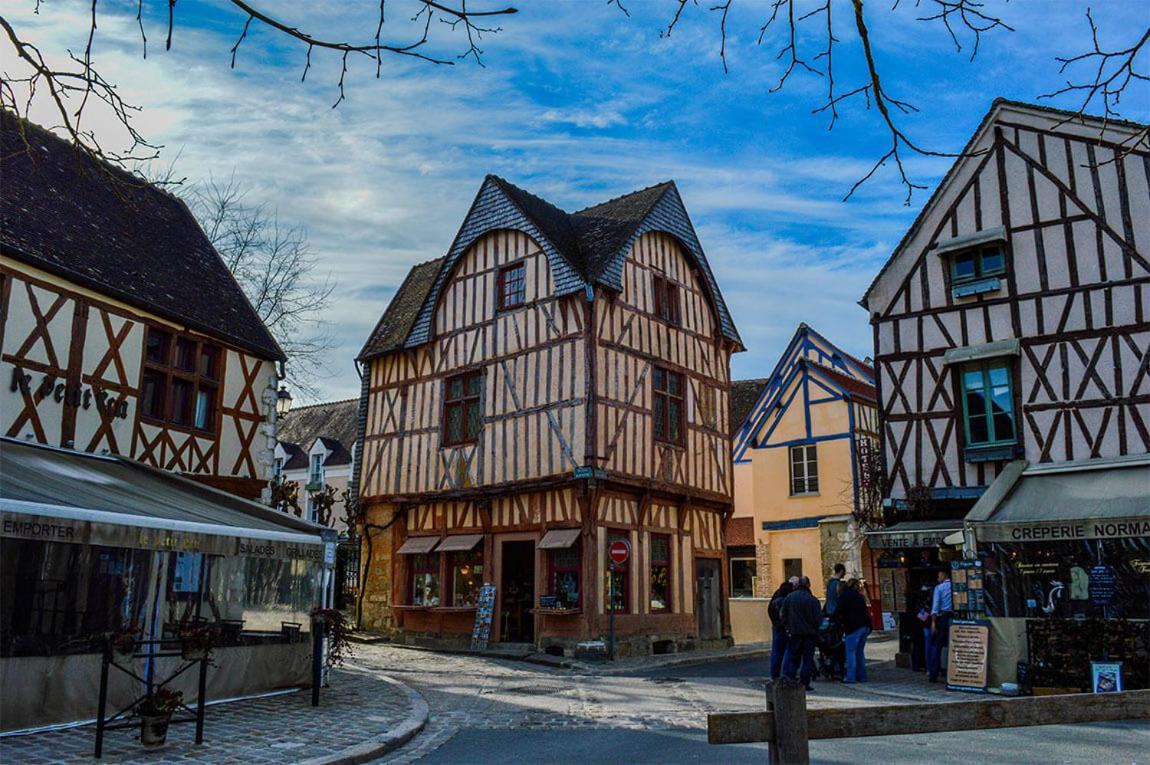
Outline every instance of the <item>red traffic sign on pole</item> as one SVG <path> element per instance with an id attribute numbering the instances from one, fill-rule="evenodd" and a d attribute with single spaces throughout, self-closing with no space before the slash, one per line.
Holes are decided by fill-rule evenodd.
<path id="1" fill-rule="evenodd" d="M 617 539 L 609 545 L 608 554 L 611 562 L 615 565 L 622 565 L 628 560 L 630 552 L 630 544 L 625 540 L 621 539 Z"/>

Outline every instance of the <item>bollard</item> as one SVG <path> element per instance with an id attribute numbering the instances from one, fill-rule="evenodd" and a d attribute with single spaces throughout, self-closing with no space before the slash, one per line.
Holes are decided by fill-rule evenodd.
<path id="1" fill-rule="evenodd" d="M 770 764 L 775 765 L 809 765 L 810 761 L 805 693 L 805 688 L 800 682 L 786 678 L 782 678 L 771 686 L 773 699 L 769 704 L 769 709 L 773 709 L 775 737 L 770 746 Z"/>

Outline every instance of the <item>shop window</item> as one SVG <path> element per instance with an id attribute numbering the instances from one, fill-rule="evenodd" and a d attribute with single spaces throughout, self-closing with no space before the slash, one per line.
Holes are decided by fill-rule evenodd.
<path id="1" fill-rule="evenodd" d="M 450 553 L 449 564 L 452 586 L 452 605 L 456 607 L 468 607 L 476 605 L 480 589 L 483 582 L 483 559 L 482 550 L 472 550 L 470 551 L 458 551 Z"/>
<path id="2" fill-rule="evenodd" d="M 450 377 L 445 381 L 444 390 L 443 445 L 448 446 L 473 443 L 478 439 L 481 422 L 481 408 L 482 372 L 476 371 Z"/>
<path id="3" fill-rule="evenodd" d="M 625 613 L 630 613 L 629 592 L 629 576 L 631 559 L 622 565 L 612 566 L 605 553 L 615 541 L 620 540 L 630 542 L 628 533 L 612 531 L 607 534 L 604 560 L 608 561 L 605 572 L 604 585 L 604 602 L 606 610 Z"/>
<path id="4" fill-rule="evenodd" d="M 411 555 L 411 605 L 434 607 L 438 606 L 440 602 L 440 565 L 438 553 Z"/>
<path id="5" fill-rule="evenodd" d="M 507 310 L 524 305 L 526 300 L 526 268 L 525 263 L 519 262 L 504 267 L 499 271 L 498 280 L 499 310 Z"/>
<path id="6" fill-rule="evenodd" d="M 555 607 L 559 609 L 576 609 L 580 607 L 582 557 L 581 552 L 581 543 L 577 542 L 570 547 L 550 550 L 550 593 L 555 599 Z"/>
<path id="7" fill-rule="evenodd" d="M 993 361 L 988 363 L 968 365 L 962 369 L 962 380 L 966 443 L 970 447 L 1010 445 L 1016 442 L 1011 368 L 1009 362 Z"/>
<path id="8" fill-rule="evenodd" d="M 147 612 L 146 604 L 153 551 L 3 538 L 0 542 L 0 657 L 19 656 L 43 656 L 99 652 L 106 634 L 122 629 L 142 628 Z"/>
<path id="9" fill-rule="evenodd" d="M 789 559 L 783 559 L 783 564 L 784 580 L 788 580 L 794 577 L 799 577 L 803 576 L 803 566 L 802 559 L 787 558 Z"/>
<path id="10" fill-rule="evenodd" d="M 819 490 L 817 456 L 817 444 L 803 444 L 790 447 L 791 485 L 791 495 L 796 496 L 808 494 L 817 494 Z"/>
<path id="11" fill-rule="evenodd" d="M 656 275 L 653 278 L 654 302 L 654 312 L 661 320 L 678 327 L 681 323 L 681 315 L 679 291 L 677 284 L 662 276 Z"/>
<path id="12" fill-rule="evenodd" d="M 176 335 L 164 330 L 148 328 L 140 405 L 141 416 L 145 419 L 164 424 L 215 433 L 219 385 L 221 348 L 188 336 Z"/>
<path id="13" fill-rule="evenodd" d="M 650 612 L 663 612 L 671 610 L 671 544 L 670 537 L 666 535 L 652 535 L 650 539 Z"/>
<path id="14" fill-rule="evenodd" d="M 670 371 L 660 367 L 655 367 L 653 379 L 653 400 L 654 438 L 658 441 L 678 445 L 684 444 L 684 384 L 682 374 Z"/>
<path id="15" fill-rule="evenodd" d="M 753 558 L 732 558 L 730 562 L 731 591 L 732 597 L 754 597 L 754 582 L 757 570 L 757 561 Z"/>

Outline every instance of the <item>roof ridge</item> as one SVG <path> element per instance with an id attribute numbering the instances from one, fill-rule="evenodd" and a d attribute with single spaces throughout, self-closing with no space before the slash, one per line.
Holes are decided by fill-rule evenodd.
<path id="1" fill-rule="evenodd" d="M 357 402 L 360 400 L 358 396 L 349 398 L 301 405 L 293 408 L 289 411 L 288 416 L 293 412 L 298 412 L 299 410 L 319 407 L 352 402 Z"/>
<path id="2" fill-rule="evenodd" d="M 572 215 L 578 215 L 595 208 L 604 206 L 618 201 L 627 197 L 634 196 L 661 186 L 665 186 L 670 187 L 675 185 L 674 179 L 669 179 L 638 189 L 634 190 L 588 206 L 569 214 Z"/>
<path id="3" fill-rule="evenodd" d="M 507 186 L 525 195 L 541 202 L 563 213 L 569 217 L 571 214 L 548 200 L 522 187 L 515 184 L 500 176 L 493 174 L 488 174 L 487 177 L 499 184 Z"/>

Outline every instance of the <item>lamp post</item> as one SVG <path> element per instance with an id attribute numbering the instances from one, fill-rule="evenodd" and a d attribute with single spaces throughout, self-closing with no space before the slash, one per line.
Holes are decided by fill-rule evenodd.
<path id="1" fill-rule="evenodd" d="M 292 397 L 290 393 L 282 384 L 276 394 L 276 411 L 278 416 L 282 417 L 286 415 L 290 412 L 292 404 Z"/>

